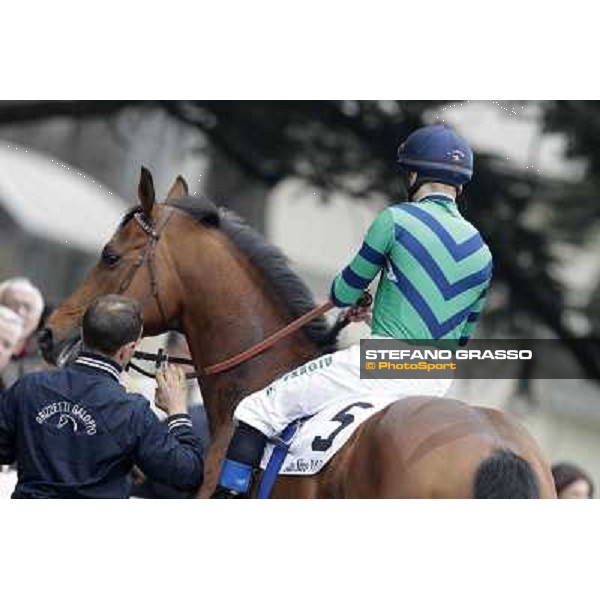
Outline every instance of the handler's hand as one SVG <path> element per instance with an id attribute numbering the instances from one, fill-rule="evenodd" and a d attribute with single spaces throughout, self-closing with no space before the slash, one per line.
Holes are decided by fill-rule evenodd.
<path id="1" fill-rule="evenodd" d="M 183 369 L 174 365 L 167 364 L 160 367 L 156 374 L 157 386 L 155 394 L 155 403 L 157 407 L 166 412 L 169 416 L 176 414 L 187 413 L 187 391 L 185 375 Z"/>

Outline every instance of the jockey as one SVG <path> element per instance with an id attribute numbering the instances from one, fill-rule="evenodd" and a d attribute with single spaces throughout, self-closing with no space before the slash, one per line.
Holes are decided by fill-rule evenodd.
<path id="1" fill-rule="evenodd" d="M 348 314 L 354 321 L 364 315 L 365 308 L 358 308 L 370 283 L 382 271 L 373 307 L 372 336 L 412 341 L 450 340 L 463 346 L 472 334 L 483 306 L 492 271 L 491 253 L 477 230 L 459 213 L 455 200 L 473 174 L 473 154 L 468 144 L 455 132 L 443 124 L 419 128 L 398 148 L 398 160 L 408 192 L 408 201 L 390 206 L 378 214 L 367 233 L 361 248 L 350 264 L 336 276 L 331 289 L 331 298 L 337 307 L 351 307 Z M 291 421 L 314 414 L 341 399 L 358 400 L 374 394 L 399 398 L 416 395 L 444 396 L 452 383 L 452 379 L 360 379 L 360 344 L 356 345 L 316 359 L 278 379 L 265 389 L 253 393 L 241 402 L 234 414 L 237 426 L 227 452 L 214 498 L 247 497 L 251 488 L 253 472 L 258 468 L 268 439 L 277 436 Z"/>

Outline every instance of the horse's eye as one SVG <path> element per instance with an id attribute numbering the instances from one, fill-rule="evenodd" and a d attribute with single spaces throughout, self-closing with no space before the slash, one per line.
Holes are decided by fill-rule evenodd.
<path id="1" fill-rule="evenodd" d="M 115 253 L 109 246 L 105 246 L 103 250 L 101 259 L 103 263 L 110 267 L 113 267 L 117 265 L 121 258 L 121 256 Z"/>

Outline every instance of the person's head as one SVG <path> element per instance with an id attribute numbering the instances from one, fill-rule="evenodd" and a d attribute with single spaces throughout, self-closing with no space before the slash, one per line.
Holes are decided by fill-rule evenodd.
<path id="1" fill-rule="evenodd" d="M 0 305 L 0 373 L 5 369 L 18 346 L 23 334 L 24 324 L 22 318 L 12 310 L 6 306 Z"/>
<path id="2" fill-rule="evenodd" d="M 143 325 L 142 308 L 138 301 L 115 294 L 110 294 L 98 298 L 89 305 L 84 314 L 82 324 L 82 339 L 85 349 L 107 356 L 124 366 L 128 363 L 142 334 Z"/>
<path id="3" fill-rule="evenodd" d="M 0 304 L 9 307 L 23 319 L 23 328 L 22 339 L 28 338 L 36 329 L 42 314 L 44 306 L 44 301 L 41 293 L 28 279 L 21 277 L 17 277 L 4 281 L 0 286 Z"/>
<path id="4" fill-rule="evenodd" d="M 405 184 L 407 188 L 409 199 L 413 199 L 417 194 L 422 186 L 427 186 L 430 190 L 449 194 L 455 197 L 461 193 L 464 185 L 469 182 L 473 174 L 473 153 L 468 143 L 453 130 L 445 125 L 438 124 L 420 128 L 413 132 L 398 148 L 398 162 L 402 170 Z"/>
<path id="5" fill-rule="evenodd" d="M 587 473 L 577 466 L 571 463 L 564 462 L 552 465 L 552 474 L 554 479 L 557 496 L 560 499 L 588 499 L 593 498 L 594 492 L 594 486 L 591 478 Z"/>

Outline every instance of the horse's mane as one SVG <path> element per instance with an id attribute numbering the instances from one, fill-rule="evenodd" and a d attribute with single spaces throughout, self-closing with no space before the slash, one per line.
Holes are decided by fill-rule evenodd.
<path id="1" fill-rule="evenodd" d="M 183 198 L 167 201 L 166 204 L 183 211 L 195 221 L 209 227 L 217 228 L 222 231 L 261 273 L 272 286 L 278 296 L 286 303 L 293 318 L 299 317 L 315 307 L 315 301 L 309 289 L 296 273 L 290 268 L 288 259 L 281 250 L 270 243 L 260 234 L 252 228 L 238 215 L 223 207 L 218 207 L 211 201 L 205 198 L 188 196 Z M 336 338 L 324 317 L 318 317 L 302 328 L 307 336 L 325 352 L 333 352 L 336 348 Z"/>

